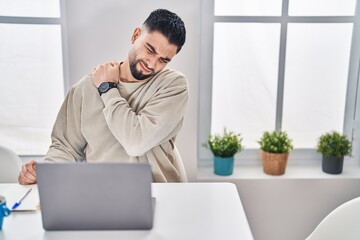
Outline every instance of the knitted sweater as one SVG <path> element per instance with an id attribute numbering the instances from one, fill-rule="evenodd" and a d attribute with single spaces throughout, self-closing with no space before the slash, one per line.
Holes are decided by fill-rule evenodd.
<path id="1" fill-rule="evenodd" d="M 132 163 L 147 162 L 151 165 L 154 182 L 172 182 L 187 181 L 182 161 L 175 145 L 175 138 L 181 128 L 188 99 L 188 86 L 186 77 L 175 70 L 165 69 L 150 80 L 133 83 L 119 82 L 118 86 L 99 96 L 97 88 L 93 85 L 91 75 L 85 76 L 71 88 L 64 101 L 59 112 L 51 134 L 52 143 L 44 159 L 46 161 L 65 161 L 112 162 Z"/>

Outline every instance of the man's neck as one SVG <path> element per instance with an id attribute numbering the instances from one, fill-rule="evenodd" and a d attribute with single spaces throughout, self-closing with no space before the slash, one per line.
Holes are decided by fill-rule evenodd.
<path id="1" fill-rule="evenodd" d="M 133 78 L 131 74 L 128 60 L 127 59 L 121 63 L 120 66 L 120 81 L 125 82 L 134 82 L 137 80 Z"/>

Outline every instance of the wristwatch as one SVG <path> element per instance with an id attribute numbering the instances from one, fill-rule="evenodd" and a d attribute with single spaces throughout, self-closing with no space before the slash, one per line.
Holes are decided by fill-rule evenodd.
<path id="1" fill-rule="evenodd" d="M 118 85 L 112 82 L 102 82 L 98 88 L 99 94 L 102 95 L 102 94 L 107 92 L 108 91 L 113 88 L 116 88 L 117 86 Z"/>

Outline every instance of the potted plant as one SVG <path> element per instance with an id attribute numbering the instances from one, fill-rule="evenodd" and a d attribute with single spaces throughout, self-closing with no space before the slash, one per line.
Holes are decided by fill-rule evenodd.
<path id="1" fill-rule="evenodd" d="M 293 149 L 292 140 L 290 139 L 285 131 L 275 131 L 271 132 L 265 131 L 262 136 L 258 143 L 260 144 L 261 156 L 263 163 L 263 170 L 266 174 L 273 175 L 284 175 L 286 167 L 289 154 Z"/>
<path id="2" fill-rule="evenodd" d="M 242 144 L 242 140 L 241 135 L 230 131 L 227 131 L 225 127 L 222 135 L 218 134 L 213 134 L 215 135 L 210 134 L 208 140 L 207 145 L 205 142 L 204 146 L 210 149 L 214 156 L 214 174 L 225 176 L 233 174 L 234 162 L 234 155 L 239 152 L 240 152 L 245 148 Z"/>
<path id="3" fill-rule="evenodd" d="M 325 173 L 334 174 L 338 174 L 342 173 L 344 156 L 350 156 L 352 148 L 352 144 L 351 143 L 344 134 L 341 134 L 335 131 L 331 131 L 333 132 L 326 133 L 320 136 L 317 146 L 317 151 L 322 153 L 322 169 Z"/>

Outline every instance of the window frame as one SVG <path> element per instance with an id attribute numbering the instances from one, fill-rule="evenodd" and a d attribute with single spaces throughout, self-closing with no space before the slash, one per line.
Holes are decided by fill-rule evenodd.
<path id="1" fill-rule="evenodd" d="M 0 15 L 0 24 L 21 24 L 44 25 L 59 25 L 61 29 L 61 35 L 62 53 L 63 75 L 64 97 L 70 88 L 69 66 L 68 63 L 68 52 L 66 24 L 66 13 L 65 8 L 66 10 L 65 0 L 58 0 L 60 9 L 60 17 L 33 17 L 11 16 L 6 16 Z M 25 159 L 28 158 L 40 158 L 44 155 L 39 154 L 37 155 L 24 155 L 20 154 L 19 156 Z"/>
<path id="2" fill-rule="evenodd" d="M 288 23 L 353 23 L 353 32 L 351 42 L 346 100 L 343 131 L 353 143 L 353 147 L 352 158 L 348 159 L 348 164 L 359 166 L 360 150 L 360 108 L 357 112 L 355 107 L 360 106 L 360 16 L 360 0 L 356 1 L 355 12 L 353 16 L 288 16 L 289 0 L 282 0 L 282 7 L 281 16 L 216 16 L 214 12 L 215 0 L 203 0 L 201 3 L 201 21 L 200 70 L 199 93 L 198 134 L 198 144 L 197 148 L 198 166 L 205 165 L 212 159 L 212 153 L 201 145 L 206 142 L 211 130 L 212 79 L 214 32 L 214 26 L 216 22 L 235 23 L 281 23 L 278 74 L 278 84 L 277 89 L 276 112 L 275 130 L 281 129 L 282 122 L 283 102 L 284 92 L 286 45 Z M 310 165 L 315 163 L 314 159 L 320 159 L 321 155 L 313 148 L 309 149 L 303 149 L 295 148 L 290 157 L 292 163 L 303 165 Z M 245 149 L 242 153 L 235 156 L 237 158 L 241 158 L 241 164 L 250 165 L 258 165 L 259 161 L 254 161 L 254 159 L 260 159 L 259 153 L 259 149 Z"/>

